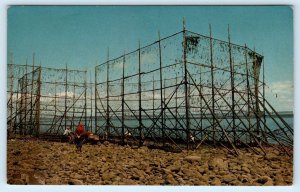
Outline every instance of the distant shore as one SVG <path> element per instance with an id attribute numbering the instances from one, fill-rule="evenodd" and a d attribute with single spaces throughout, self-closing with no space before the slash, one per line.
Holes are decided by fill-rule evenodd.
<path id="1" fill-rule="evenodd" d="M 237 157 L 232 155 L 224 148 L 214 148 L 207 146 L 201 146 L 199 149 L 186 152 L 176 153 L 166 152 L 162 150 L 154 149 L 150 149 L 146 147 L 134 148 L 107 143 L 95 145 L 85 144 L 82 153 L 75 153 L 75 146 L 67 143 L 52 142 L 37 140 L 31 140 L 9 139 L 7 143 L 7 184 L 49 184 L 102 185 L 291 185 L 293 178 L 293 158 L 275 151 L 273 148 L 266 148 L 267 154 L 266 156 L 253 153 L 250 149 L 239 149 L 240 155 Z"/>

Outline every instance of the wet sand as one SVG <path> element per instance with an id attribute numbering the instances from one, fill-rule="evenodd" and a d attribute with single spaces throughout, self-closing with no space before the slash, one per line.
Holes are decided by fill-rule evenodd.
<path id="1" fill-rule="evenodd" d="M 258 155 L 254 153 L 249 149 L 239 149 L 240 155 L 237 157 L 229 154 L 227 150 L 223 148 L 214 148 L 207 146 L 201 146 L 199 149 L 186 152 L 176 153 L 166 152 L 161 150 L 144 147 L 134 149 L 128 146 L 124 146 L 108 143 L 94 145 L 86 144 L 83 147 L 82 153 L 76 153 L 75 146 L 67 143 L 52 142 L 37 140 L 31 140 L 9 139 L 7 149 L 7 184 L 45 184 L 106 185 L 291 185 L 293 178 L 293 159 L 270 148 L 266 148 L 268 155 Z"/>

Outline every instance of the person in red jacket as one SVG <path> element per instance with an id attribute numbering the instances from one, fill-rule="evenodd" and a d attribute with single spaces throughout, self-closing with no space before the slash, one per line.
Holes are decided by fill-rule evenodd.
<path id="1" fill-rule="evenodd" d="M 82 123 L 83 122 L 80 122 L 76 130 L 75 131 L 75 139 L 74 141 L 76 146 L 77 152 L 81 152 L 82 146 L 86 140 L 87 139 L 86 136 L 87 135 L 84 129 L 84 127 Z"/>
<path id="2" fill-rule="evenodd" d="M 82 136 L 84 132 L 85 132 L 84 127 L 82 123 L 83 122 L 80 122 L 76 130 L 75 131 L 76 136 L 78 137 Z"/>

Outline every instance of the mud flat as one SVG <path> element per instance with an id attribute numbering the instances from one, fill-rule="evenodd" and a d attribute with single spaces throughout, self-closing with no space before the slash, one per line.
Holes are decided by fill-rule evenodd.
<path id="1" fill-rule="evenodd" d="M 229 154 L 227 150 L 223 148 L 213 148 L 204 146 L 197 150 L 186 152 L 176 153 L 166 152 L 161 150 L 144 147 L 134 149 L 128 146 L 122 146 L 105 142 L 104 144 L 92 145 L 87 144 L 83 146 L 83 153 L 75 153 L 75 146 L 67 143 L 52 142 L 37 140 L 31 140 L 9 139 L 7 149 L 7 184 L 48 184 L 52 185 L 56 184 L 95 185 L 291 185 L 293 178 L 293 158 L 278 152 L 270 148 L 266 148 L 268 155 L 258 155 L 247 149 L 239 149 L 240 155 L 237 157 Z"/>

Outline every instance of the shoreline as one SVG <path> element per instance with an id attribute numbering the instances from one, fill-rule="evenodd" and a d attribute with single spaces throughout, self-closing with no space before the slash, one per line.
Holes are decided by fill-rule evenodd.
<path id="1" fill-rule="evenodd" d="M 220 185 L 249 186 L 266 185 L 270 186 L 274 185 L 279 186 L 291 185 L 293 180 L 293 157 L 281 154 L 270 147 L 266 148 L 267 155 L 257 155 L 250 149 L 245 148 L 239 149 L 241 155 L 237 156 L 231 155 L 225 148 L 221 147 L 214 148 L 207 146 L 202 146 L 198 149 L 177 153 L 166 152 L 158 149 L 150 149 L 144 146 L 139 148 L 127 146 L 122 146 L 106 142 L 97 145 L 85 144 L 82 149 L 82 153 L 75 153 L 75 145 L 66 143 L 35 140 L 7 139 L 7 184 L 35 184 L 66 185 L 70 184 L 81 185 L 201 185 Z"/>

